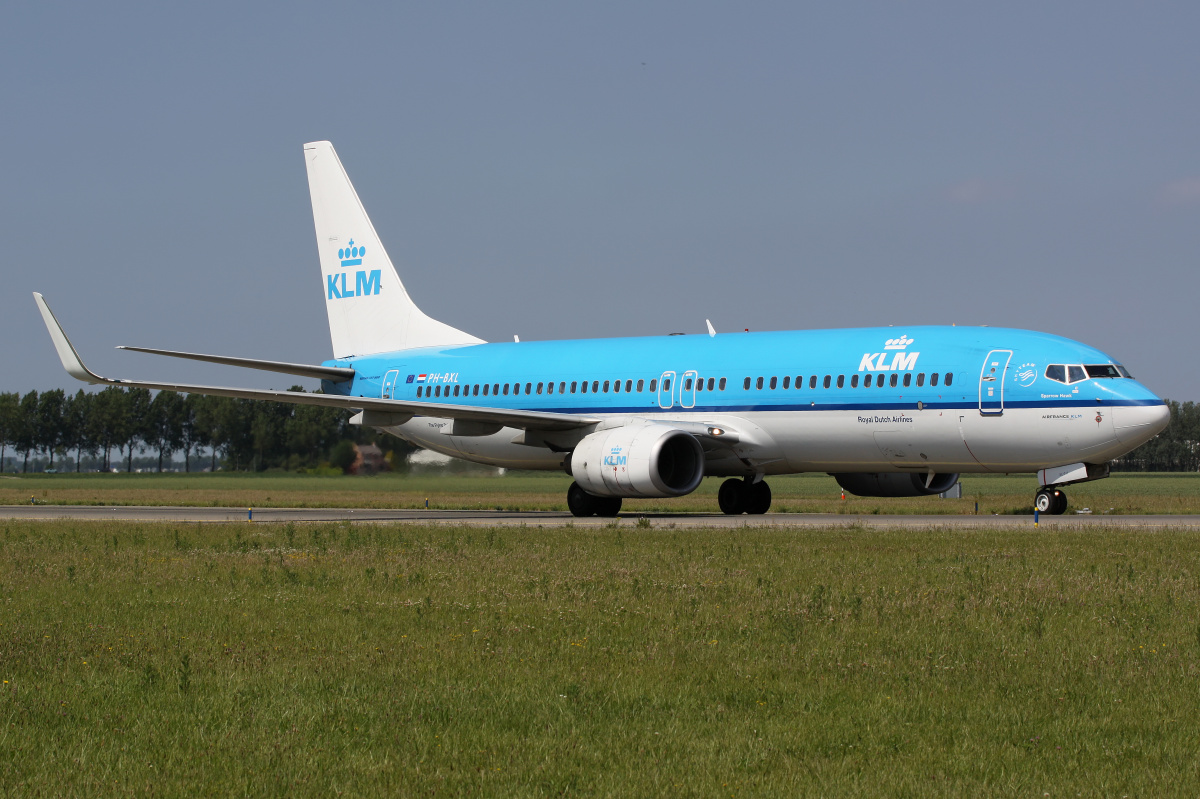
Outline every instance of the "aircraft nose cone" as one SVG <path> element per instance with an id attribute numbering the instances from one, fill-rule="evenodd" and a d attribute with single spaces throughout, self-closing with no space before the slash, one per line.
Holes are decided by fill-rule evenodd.
<path id="1" fill-rule="evenodd" d="M 1137 446 L 1149 440 L 1164 430 L 1170 422 L 1170 410 L 1166 404 L 1143 406 L 1120 406 L 1112 409 L 1112 417 L 1116 436 L 1124 445 Z"/>

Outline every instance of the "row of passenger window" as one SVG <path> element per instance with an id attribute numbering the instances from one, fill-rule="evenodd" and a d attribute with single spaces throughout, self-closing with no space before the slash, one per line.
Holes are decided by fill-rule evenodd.
<path id="1" fill-rule="evenodd" d="M 1131 374 L 1122 366 L 1117 364 L 1067 365 L 1054 364 L 1046 367 L 1045 378 L 1061 383 L 1070 384 L 1092 378 L 1132 378 Z"/>
<path id="2" fill-rule="evenodd" d="M 417 397 L 443 397 L 509 395 L 556 394 L 556 385 L 553 381 L 533 383 L 507 383 L 434 386 L 417 386 Z M 569 388 L 566 381 L 557 382 L 557 394 L 611 393 L 642 393 L 647 389 L 646 380 L 619 380 L 570 381 Z M 701 391 L 726 390 L 726 378 L 689 378 L 684 380 L 684 389 Z M 648 391 L 654 393 L 658 391 L 658 378 L 649 380 Z M 662 391 L 671 391 L 671 378 L 663 379 Z"/>
<path id="3" fill-rule="evenodd" d="M 897 372 L 889 375 L 867 373 L 862 380 L 862 386 L 868 388 L 874 386 L 908 387 L 913 384 L 914 373 L 907 372 L 901 377 Z M 746 376 L 743 388 L 749 391 L 753 385 L 758 391 L 767 388 L 774 390 L 780 385 L 778 377 L 765 378 L 760 376 L 755 379 Z M 829 389 L 836 383 L 837 388 L 844 388 L 846 383 L 846 375 L 825 375 L 820 383 L 823 388 Z M 916 387 L 925 386 L 926 373 L 917 373 L 915 377 Z M 929 380 L 929 386 L 938 386 L 941 373 L 931 373 Z M 849 384 L 851 388 L 859 388 L 860 377 L 857 373 L 850 377 Z M 819 378 L 816 374 L 808 378 L 808 388 L 817 389 Z M 789 389 L 792 384 L 792 376 L 783 376 L 782 381 L 782 389 Z M 804 387 L 804 376 L 796 376 L 794 386 L 798 391 Z M 951 386 L 953 381 L 953 373 L 945 373 L 943 386 Z"/>

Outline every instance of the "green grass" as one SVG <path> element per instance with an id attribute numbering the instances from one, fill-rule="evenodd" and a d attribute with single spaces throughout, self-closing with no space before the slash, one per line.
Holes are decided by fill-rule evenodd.
<path id="1" fill-rule="evenodd" d="M 163 524 L 0 522 L 0 784 L 6 794 L 91 795 L 103 792 L 169 796 L 217 794 L 736 796 L 751 795 L 1196 795 L 1200 790 L 1195 710 L 1200 702 L 1199 534 L 1177 530 L 872 530 L 845 526 L 816 530 L 620 528 L 490 529 L 361 525 Z"/>
<path id="2" fill-rule="evenodd" d="M 319 507 L 422 508 L 427 498 L 431 508 L 530 510 L 566 510 L 565 495 L 572 478 L 560 473 L 512 472 L 502 475 L 432 470 L 421 474 L 384 474 L 371 477 L 293 475 L 282 473 L 250 474 L 86 474 L 32 475 L 0 479 L 0 504 L 27 504 L 31 498 L 47 504 L 121 505 L 189 505 L 239 507 Z M 935 497 L 885 499 L 848 496 L 844 501 L 834 479 L 822 473 L 769 478 L 774 497 L 772 511 L 859 514 L 972 514 L 977 501 L 982 514 L 1031 513 L 1036 481 L 1033 475 L 964 475 L 964 498 L 946 501 Z M 1107 479 L 1066 488 L 1072 511 L 1087 507 L 1098 513 L 1136 514 L 1155 513 L 1200 513 L 1200 474 L 1118 473 Z M 625 500 L 624 509 L 631 512 L 717 512 L 716 492 L 722 480 L 709 477 L 694 494 L 676 499 Z"/>

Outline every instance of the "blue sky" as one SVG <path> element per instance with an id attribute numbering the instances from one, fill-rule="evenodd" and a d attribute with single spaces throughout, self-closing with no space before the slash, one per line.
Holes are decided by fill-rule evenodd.
<path id="1" fill-rule="evenodd" d="M 0 227 L 6 290 L 0 300 L 1 391 L 78 386 L 60 370 L 29 293 L 44 292 L 90 366 L 112 376 L 282 387 L 288 378 L 113 351 L 119 343 L 315 363 L 330 356 L 301 144 L 319 138 L 333 141 L 410 293 L 428 314 L 492 341 L 703 331 L 706 316 L 721 330 L 955 323 L 1033 328 L 1076 338 L 1114 354 L 1154 391 L 1175 399 L 1200 399 L 1190 348 L 1200 288 L 1200 47 L 1200 8 L 1191 4 L 1043 3 L 799 3 L 61 4 L 9 6 L 1 32 Z"/>

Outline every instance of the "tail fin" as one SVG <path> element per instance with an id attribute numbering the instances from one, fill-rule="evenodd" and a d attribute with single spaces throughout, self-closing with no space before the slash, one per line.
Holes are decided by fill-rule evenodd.
<path id="1" fill-rule="evenodd" d="M 428 346 L 478 344 L 483 340 L 427 317 L 410 299 L 330 142 L 305 143 L 304 148 L 322 275 L 322 289 L 325 294 L 334 355 L 336 359 Z"/>

